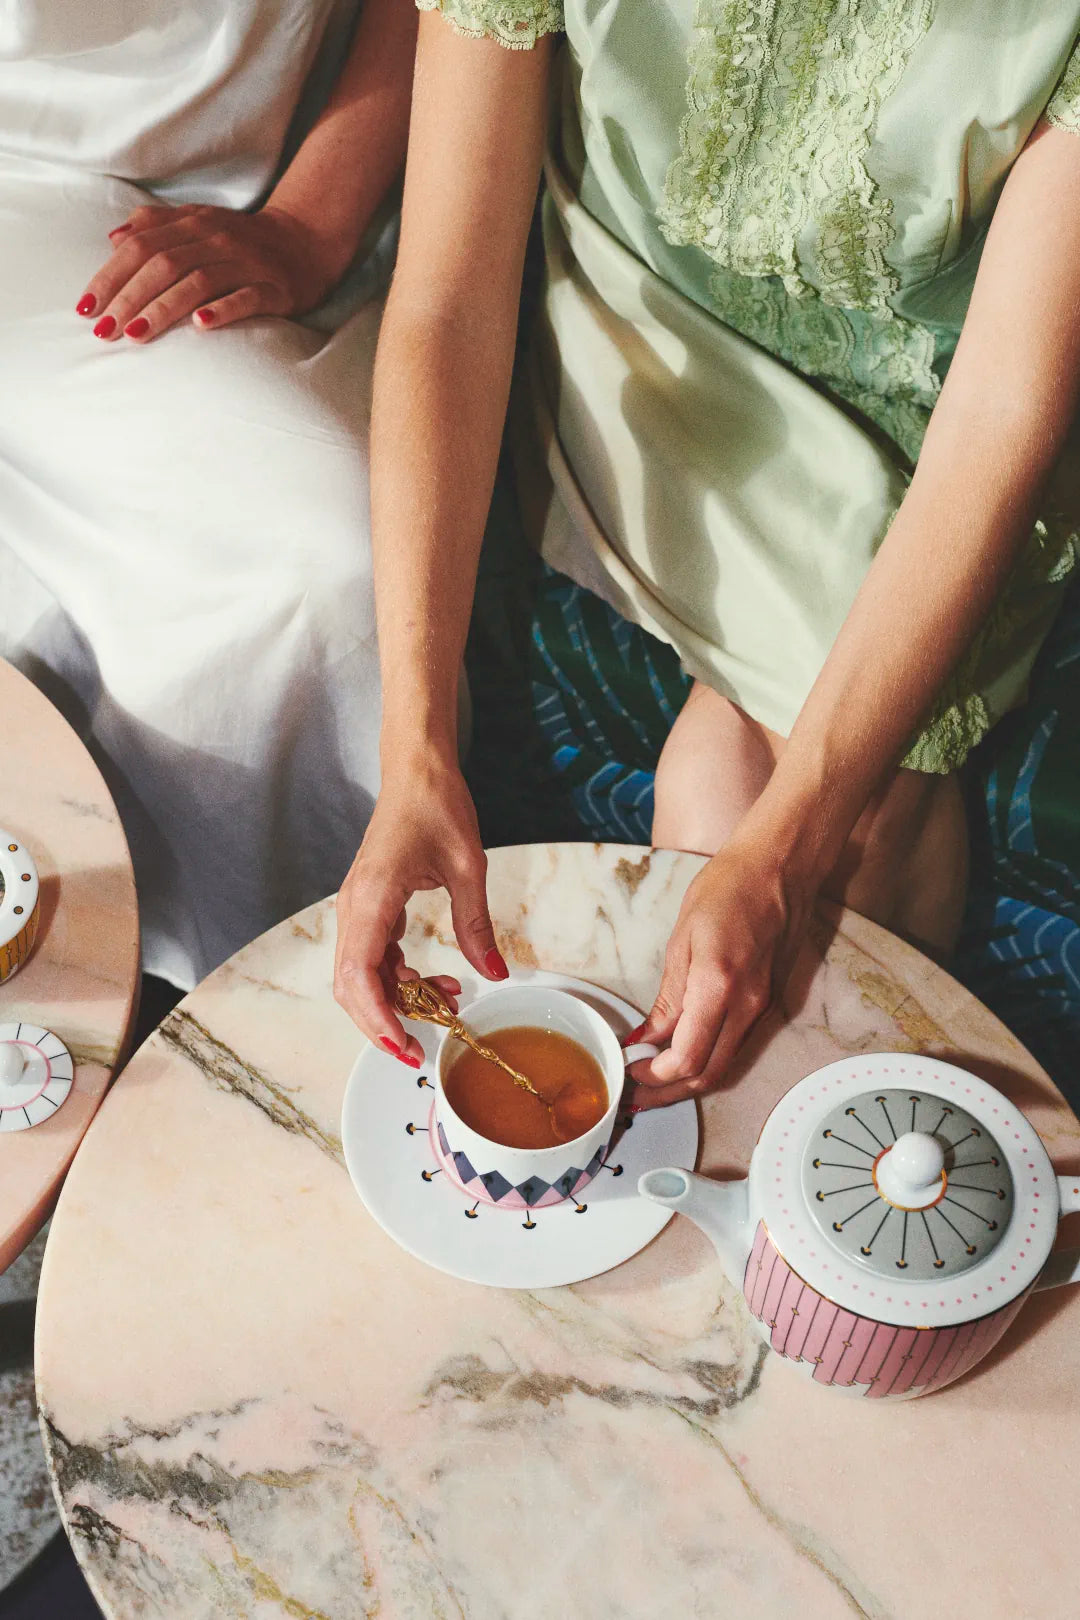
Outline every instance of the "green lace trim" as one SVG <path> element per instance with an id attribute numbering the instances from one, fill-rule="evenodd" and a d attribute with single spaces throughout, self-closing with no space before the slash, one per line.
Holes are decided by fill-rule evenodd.
<path id="1" fill-rule="evenodd" d="M 531 50 L 542 35 L 563 30 L 564 25 L 562 0 L 416 0 L 418 10 L 439 10 L 457 32 L 469 37 L 488 37 L 510 50 Z"/>
<path id="2" fill-rule="evenodd" d="M 934 356 L 934 337 L 916 324 L 873 312 L 839 310 L 816 297 L 790 298 L 779 277 L 746 278 L 718 269 L 710 280 L 714 312 L 731 328 L 820 384 L 870 420 L 915 464 L 940 386 L 931 369 Z"/>
<path id="3" fill-rule="evenodd" d="M 901 763 L 908 768 L 941 775 L 958 769 L 1000 716 L 991 714 L 978 689 L 986 684 L 989 673 L 999 671 L 1031 616 L 1032 600 L 1045 597 L 1045 591 L 1060 587 L 1080 562 L 1080 536 L 1067 518 L 1059 517 L 1037 522 L 1007 587 L 1000 595 L 992 611 L 940 695 L 930 720 Z"/>
<path id="4" fill-rule="evenodd" d="M 1071 55 L 1061 80 L 1045 111 L 1045 117 L 1052 124 L 1075 133 L 1080 133 L 1080 42 L 1078 42 Z"/>
<path id="5" fill-rule="evenodd" d="M 694 23 L 700 35 L 690 52 L 689 110 L 680 130 L 680 154 L 669 170 L 661 218 L 670 241 L 702 246 L 719 265 L 745 276 L 777 275 L 794 298 L 812 291 L 836 307 L 885 311 L 899 283 L 885 256 L 892 240 L 892 209 L 864 166 L 879 108 L 895 88 L 933 18 L 933 0 L 698 0 Z"/>
<path id="6" fill-rule="evenodd" d="M 937 393 L 933 335 L 896 314 L 889 301 L 901 284 L 886 255 L 893 239 L 892 204 L 878 189 L 865 165 L 880 106 L 896 86 L 933 19 L 934 0 L 698 0 L 680 152 L 669 169 L 659 218 L 665 237 L 675 245 L 698 245 L 719 267 L 711 288 L 720 318 L 856 406 L 915 458 Z"/>

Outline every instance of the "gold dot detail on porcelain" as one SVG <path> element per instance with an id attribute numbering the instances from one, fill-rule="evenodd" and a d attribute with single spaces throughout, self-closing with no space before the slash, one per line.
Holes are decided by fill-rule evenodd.
<path id="1" fill-rule="evenodd" d="M 803 1191 L 811 1220 L 832 1247 L 878 1276 L 921 1281 L 950 1278 L 972 1269 L 994 1251 L 1007 1229 L 1013 1208 L 1013 1182 L 1003 1151 L 983 1125 L 963 1109 L 938 1096 L 913 1090 L 889 1089 L 867 1093 L 838 1105 L 823 1119 L 806 1148 L 802 1171 Z"/>

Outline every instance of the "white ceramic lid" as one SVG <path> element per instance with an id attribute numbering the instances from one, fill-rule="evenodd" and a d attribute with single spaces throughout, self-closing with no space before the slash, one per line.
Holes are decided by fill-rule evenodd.
<path id="1" fill-rule="evenodd" d="M 875 1054 L 838 1061 L 802 1080 L 777 1104 L 762 1131 L 751 1166 L 750 1200 L 786 1261 L 807 1284 L 844 1309 L 898 1326 L 952 1326 L 999 1309 L 1034 1282 L 1054 1244 L 1058 1221 L 1057 1182 L 1043 1145 L 1025 1116 L 995 1089 L 967 1072 L 940 1060 L 904 1054 Z"/>
<path id="2" fill-rule="evenodd" d="M 35 864 L 27 849 L 10 833 L 0 829 L 0 947 L 5 946 L 26 928 L 39 901 L 39 878 Z"/>
<path id="3" fill-rule="evenodd" d="M 64 1043 L 52 1032 L 26 1022 L 0 1024 L 0 1132 L 18 1132 L 45 1122 L 53 1116 L 70 1094 L 74 1076 L 72 1059 Z"/>

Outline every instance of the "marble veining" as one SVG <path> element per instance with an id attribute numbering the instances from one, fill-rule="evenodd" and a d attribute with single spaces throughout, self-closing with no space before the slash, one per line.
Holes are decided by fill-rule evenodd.
<path id="1" fill-rule="evenodd" d="M 171 1014 L 160 1027 L 159 1036 L 162 1042 L 193 1065 L 210 1084 L 244 1098 L 265 1113 L 271 1122 L 289 1132 L 306 1136 L 324 1151 L 341 1160 L 341 1138 L 324 1130 L 299 1104 L 288 1088 L 278 1084 L 268 1075 L 248 1064 L 200 1023 L 188 1009 L 182 1007 Z M 245 978 L 265 986 L 266 982 Z"/>
<path id="2" fill-rule="evenodd" d="M 351 1189 L 337 1146 L 341 1098 L 360 1038 L 329 996 L 334 933 L 329 901 L 262 937 L 198 988 L 137 1055 L 109 1096 L 68 1179 L 54 1223 L 38 1318 L 38 1384 L 49 1457 L 70 1538 L 108 1617 L 314 1617 L 318 1620 L 716 1620 L 842 1620 L 976 1620 L 1074 1620 L 1080 1571 L 1075 1534 L 1080 1340 L 1076 1291 L 1036 1298 L 977 1374 L 934 1398 L 877 1410 L 809 1386 L 762 1345 L 742 1298 L 700 1232 L 679 1218 L 627 1265 L 569 1288 L 517 1293 L 458 1283 L 405 1255 L 376 1227 Z M 1024 1106 L 1062 1168 L 1080 1167 L 1080 1127 L 1031 1058 L 987 1011 L 921 956 L 854 915 L 824 918 L 778 1011 L 757 1033 L 728 1084 L 705 1101 L 701 1169 L 720 1176 L 744 1169 L 768 1107 L 801 1075 L 849 1052 L 928 1048 L 983 1073 Z M 645 1008 L 658 982 L 665 941 L 697 859 L 625 848 L 554 846 L 493 852 L 489 886 L 501 947 L 519 972 L 539 965 L 596 979 Z M 412 907 L 406 953 L 421 970 L 469 973 L 453 950 L 446 898 L 433 893 Z"/>
<path id="3" fill-rule="evenodd" d="M 35 1299 L 46 1236 L 44 1229 L 0 1277 L 0 1592 L 5 1588 L 59 1530 L 59 1521 L 41 1443 L 34 1392 L 33 1349 Z"/>

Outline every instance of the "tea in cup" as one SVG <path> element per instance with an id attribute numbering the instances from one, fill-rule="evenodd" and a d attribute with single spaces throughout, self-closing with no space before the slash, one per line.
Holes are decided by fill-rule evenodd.
<path id="1" fill-rule="evenodd" d="M 435 1143 L 445 1169 L 469 1196 L 504 1209 L 542 1208 L 579 1194 L 597 1172 L 607 1154 L 628 1064 L 656 1055 L 656 1047 L 639 1045 L 623 1050 L 606 1020 L 584 1001 L 566 991 L 517 984 L 487 992 L 463 1011 L 469 1030 L 530 1079 L 540 1096 L 533 1096 L 498 1067 L 474 1053 L 448 1030 L 441 1040 L 436 1060 Z"/>

